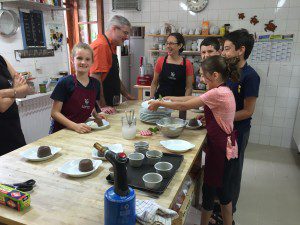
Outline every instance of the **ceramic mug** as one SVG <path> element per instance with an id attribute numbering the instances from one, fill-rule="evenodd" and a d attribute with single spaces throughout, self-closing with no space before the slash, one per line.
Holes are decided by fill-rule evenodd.
<path id="1" fill-rule="evenodd" d="M 194 29 L 191 28 L 189 31 L 189 35 L 194 35 Z"/>
<path id="2" fill-rule="evenodd" d="M 201 34 L 201 28 L 196 28 L 195 33 L 195 35 L 197 35 Z"/>

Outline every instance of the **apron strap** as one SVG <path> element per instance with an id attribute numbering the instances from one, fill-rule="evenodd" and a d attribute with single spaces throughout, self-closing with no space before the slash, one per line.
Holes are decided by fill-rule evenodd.
<path id="1" fill-rule="evenodd" d="M 74 83 L 74 84 L 76 88 L 78 84 L 77 80 L 76 75 L 72 75 L 72 76 Z"/>
<path id="2" fill-rule="evenodd" d="M 230 137 L 232 146 L 235 146 L 235 143 L 237 139 L 237 130 L 235 129 L 230 133 L 232 134 L 227 135 Z"/>
<path id="3" fill-rule="evenodd" d="M 103 34 L 109 46 L 112 53 L 113 53 L 111 45 L 106 35 L 104 34 Z"/>

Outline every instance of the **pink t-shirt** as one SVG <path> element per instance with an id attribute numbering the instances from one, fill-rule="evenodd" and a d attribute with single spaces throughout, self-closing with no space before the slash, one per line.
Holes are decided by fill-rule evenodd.
<path id="1" fill-rule="evenodd" d="M 231 134 L 234 127 L 233 123 L 235 114 L 236 106 L 235 100 L 234 96 L 232 92 L 228 87 L 224 86 L 220 86 L 220 87 L 212 89 L 198 97 L 210 108 L 216 120 L 216 121 L 222 130 L 227 134 Z M 234 146 L 232 145 L 230 135 L 228 138 L 226 152 L 227 159 L 238 158 L 238 153 L 237 142 Z"/>

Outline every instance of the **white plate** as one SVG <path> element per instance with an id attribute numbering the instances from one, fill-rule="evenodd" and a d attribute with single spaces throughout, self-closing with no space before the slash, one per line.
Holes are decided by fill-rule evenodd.
<path id="1" fill-rule="evenodd" d="M 110 124 L 109 122 L 103 119 L 102 120 L 103 124 L 104 125 L 99 127 L 96 122 L 92 121 L 90 121 L 86 122 L 87 125 L 93 129 L 98 130 L 102 130 L 108 128 L 108 127 Z"/>
<path id="2" fill-rule="evenodd" d="M 124 152 L 123 151 L 123 149 L 122 144 L 113 144 L 111 145 L 103 145 L 104 147 L 108 147 L 109 149 L 110 150 L 116 153 Z M 92 153 L 92 157 L 96 159 L 106 160 L 106 158 L 104 157 L 99 157 L 97 153 L 98 153 L 98 150 L 95 148 L 93 148 Z"/>
<path id="3" fill-rule="evenodd" d="M 186 127 L 187 129 L 191 129 L 192 130 L 200 128 L 202 126 L 202 122 L 200 120 L 196 120 L 198 121 L 198 126 L 189 126 L 187 123 Z"/>
<path id="4" fill-rule="evenodd" d="M 158 100 L 150 100 L 142 102 L 141 106 L 146 109 L 148 109 L 149 105 L 149 101 L 160 101 Z M 165 109 L 165 107 L 161 106 L 157 108 L 161 109 Z M 161 101 L 168 102 L 172 102 L 169 100 L 163 100 Z"/>
<path id="5" fill-rule="evenodd" d="M 79 169 L 79 162 L 83 159 L 78 159 L 71 161 L 67 162 L 61 166 L 58 170 L 60 172 L 68 175 L 72 177 L 82 177 L 87 176 L 91 174 L 97 170 L 98 168 L 102 163 L 102 161 L 100 160 L 93 160 L 92 158 L 93 166 L 93 170 L 86 172 L 81 172 Z"/>
<path id="6" fill-rule="evenodd" d="M 195 145 L 187 141 L 178 139 L 179 140 L 174 140 L 160 141 L 160 144 L 167 149 L 172 152 L 178 153 L 182 153 L 187 151 L 195 147 Z"/>
<path id="7" fill-rule="evenodd" d="M 49 146 L 51 150 L 51 155 L 45 157 L 39 158 L 37 155 L 38 148 L 41 146 L 35 146 L 29 149 L 24 152 L 21 152 L 20 155 L 25 158 L 31 161 L 41 161 L 46 160 L 52 157 L 62 149 L 57 147 L 51 146 Z"/>

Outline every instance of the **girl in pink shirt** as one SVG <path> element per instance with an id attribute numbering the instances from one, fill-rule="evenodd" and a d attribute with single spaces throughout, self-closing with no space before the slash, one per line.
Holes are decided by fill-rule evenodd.
<path id="1" fill-rule="evenodd" d="M 238 76 L 237 66 L 237 59 L 226 59 L 221 56 L 217 55 L 208 58 L 204 60 L 201 66 L 201 72 L 209 90 L 201 96 L 167 97 L 172 102 L 156 101 L 149 102 L 149 110 L 156 110 L 160 106 L 184 111 L 189 109 L 198 108 L 204 105 L 204 110 L 206 122 L 207 134 L 207 148 L 205 161 L 202 208 L 201 225 L 208 225 L 213 208 L 215 196 L 219 198 L 221 206 L 223 221 L 224 225 L 232 225 L 232 208 L 231 179 L 238 155 L 235 131 L 233 128 L 233 124 L 236 106 L 234 96 L 231 90 L 225 86 L 227 79 L 237 80 Z"/>

